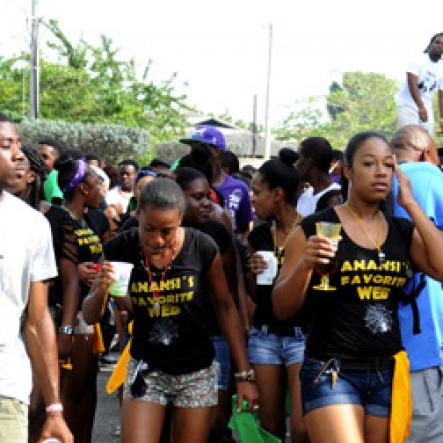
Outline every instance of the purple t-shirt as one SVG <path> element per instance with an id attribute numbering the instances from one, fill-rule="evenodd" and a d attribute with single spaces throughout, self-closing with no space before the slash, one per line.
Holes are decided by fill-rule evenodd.
<path id="1" fill-rule="evenodd" d="M 231 219 L 234 228 L 243 231 L 247 229 L 247 225 L 253 220 L 253 216 L 248 187 L 243 181 L 236 179 L 229 175 L 225 175 L 225 181 L 220 185 L 216 186 L 217 191 L 223 196 L 225 207 Z"/>

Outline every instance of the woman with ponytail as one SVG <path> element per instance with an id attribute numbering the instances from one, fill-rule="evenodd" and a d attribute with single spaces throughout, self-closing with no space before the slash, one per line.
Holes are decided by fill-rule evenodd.
<path id="1" fill-rule="evenodd" d="M 279 153 L 279 158 L 267 161 L 259 169 L 252 182 L 252 202 L 256 215 L 266 222 L 254 228 L 247 238 L 251 251 L 249 281 L 249 291 L 257 306 L 253 319 L 249 342 L 249 360 L 256 372 L 260 403 L 260 422 L 262 427 L 280 438 L 285 439 L 285 401 L 286 385 L 289 389 L 291 401 L 291 436 L 293 442 L 301 442 L 305 440 L 301 414 L 301 402 L 298 376 L 304 354 L 305 339 L 300 326 L 300 318 L 293 317 L 286 321 L 278 321 L 273 313 L 271 298 L 274 283 L 284 259 L 286 242 L 301 218 L 295 209 L 299 179 L 293 164 L 297 158 L 297 154 L 289 148 L 284 148 Z M 260 274 L 270 272 L 272 267 L 274 271 L 267 282 L 262 281 Z"/>

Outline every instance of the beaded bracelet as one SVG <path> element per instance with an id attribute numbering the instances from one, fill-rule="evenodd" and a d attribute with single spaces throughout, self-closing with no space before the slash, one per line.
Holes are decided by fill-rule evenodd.
<path id="1" fill-rule="evenodd" d="M 63 405 L 60 403 L 54 403 L 52 404 L 51 404 L 46 407 L 46 411 L 47 413 L 62 412 L 63 410 Z"/>

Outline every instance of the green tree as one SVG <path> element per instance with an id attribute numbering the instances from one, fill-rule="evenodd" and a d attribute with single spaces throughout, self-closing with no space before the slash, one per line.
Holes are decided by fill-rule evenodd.
<path id="1" fill-rule="evenodd" d="M 81 39 L 77 44 L 70 42 L 55 20 L 51 20 L 43 24 L 52 32 L 53 41 L 49 41 L 47 51 L 53 52 L 52 63 L 42 57 L 40 75 L 40 116 L 44 119 L 72 122 L 104 124 L 114 124 L 145 129 L 150 133 L 149 144 L 151 148 L 158 143 L 179 138 L 184 132 L 186 125 L 185 112 L 191 109 L 186 102 L 188 96 L 177 92 L 177 74 L 173 73 L 167 80 L 157 83 L 150 79 L 151 60 L 147 64 L 140 75 L 134 60 L 122 60 L 111 39 L 103 35 L 97 47 Z M 0 109 L 17 119 L 24 116 L 22 110 L 24 106 L 29 109 L 29 91 L 27 82 L 23 82 L 23 73 L 19 65 L 28 61 L 28 56 L 22 54 L 12 58 L 0 58 Z M 150 157 L 153 152 L 147 152 L 144 158 Z M 22 103 L 22 97 L 26 97 L 26 103 Z"/>
<path id="2" fill-rule="evenodd" d="M 334 148 L 343 149 L 350 137 L 358 132 L 368 130 L 377 130 L 389 137 L 396 129 L 395 96 L 397 85 L 394 81 L 381 74 L 376 73 L 348 72 L 343 75 L 343 82 L 331 84 L 330 93 L 325 97 L 312 97 L 304 103 L 299 103 L 297 111 L 292 112 L 274 132 L 278 139 L 298 143 L 304 138 L 310 136 L 323 136 L 329 139 Z M 327 112 L 322 111 L 326 106 Z"/>

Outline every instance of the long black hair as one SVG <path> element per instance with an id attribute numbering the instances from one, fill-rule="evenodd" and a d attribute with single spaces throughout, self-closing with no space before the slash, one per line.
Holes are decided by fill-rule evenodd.
<path id="1" fill-rule="evenodd" d="M 27 203 L 35 209 L 39 210 L 41 200 L 45 199 L 44 198 L 44 194 L 43 185 L 47 177 L 47 169 L 43 159 L 40 154 L 37 150 L 29 146 L 23 146 L 21 149 L 27 159 L 29 163 L 29 169 L 35 173 L 35 180 L 30 184 L 28 188 Z"/>

